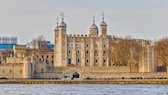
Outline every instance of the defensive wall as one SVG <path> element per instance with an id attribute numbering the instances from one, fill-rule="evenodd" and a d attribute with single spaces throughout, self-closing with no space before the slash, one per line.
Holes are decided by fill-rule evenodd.
<path id="1" fill-rule="evenodd" d="M 23 78 L 22 73 L 23 75 L 23 65 L 21 62 L 20 64 L 16 63 L 9 63 L 7 64 L 0 64 L 0 78 L 4 78 L 2 77 L 7 78 Z"/>
<path id="2" fill-rule="evenodd" d="M 80 74 L 79 75 L 79 78 L 84 78 L 82 79 L 89 78 L 94 78 L 92 79 L 96 78 L 100 79 L 107 78 L 122 78 L 126 79 L 133 78 L 153 78 L 151 79 L 158 78 L 168 78 L 167 73 L 165 72 L 153 72 L 147 73 L 149 72 L 143 72 L 139 73 L 138 71 L 139 71 L 137 67 L 132 67 L 131 69 L 131 73 L 130 71 L 130 67 L 126 66 L 113 66 L 111 67 L 58 67 L 48 68 L 48 70 L 46 72 L 42 73 L 38 73 L 36 74 L 36 78 L 54 78 L 52 79 L 59 78 L 73 78 L 73 74 L 76 73 Z"/>

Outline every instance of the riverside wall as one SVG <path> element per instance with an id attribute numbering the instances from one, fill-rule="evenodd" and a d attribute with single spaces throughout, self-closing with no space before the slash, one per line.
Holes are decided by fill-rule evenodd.
<path id="1" fill-rule="evenodd" d="M 54 78 L 52 79 L 57 78 L 65 78 L 65 76 L 68 78 L 73 78 L 73 74 L 76 73 L 78 73 L 80 77 L 78 77 L 83 79 L 88 78 L 98 78 L 96 79 L 111 78 L 117 79 L 123 78 L 127 79 L 134 78 L 132 79 L 139 78 L 144 78 L 142 79 L 149 78 L 153 79 L 156 78 L 166 78 L 168 77 L 166 72 L 143 72 L 139 73 L 137 67 L 132 67 L 132 69 L 130 72 L 130 68 L 127 66 L 115 66 L 113 67 L 57 67 L 48 69 L 47 72 L 43 73 L 38 73 L 36 74 L 36 78 Z"/>

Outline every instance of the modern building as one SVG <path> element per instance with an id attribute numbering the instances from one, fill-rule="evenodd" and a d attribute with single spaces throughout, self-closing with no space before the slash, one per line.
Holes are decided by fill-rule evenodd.
<path id="1" fill-rule="evenodd" d="M 4 50 L 8 49 L 12 51 L 13 51 L 13 46 L 17 44 L 17 37 L 13 36 L 12 37 L 6 36 L 0 36 L 0 51 L 4 51 Z"/>
<path id="2" fill-rule="evenodd" d="M 54 49 L 54 43 L 53 45 L 50 41 L 46 41 L 46 48 L 50 49 Z"/>
<path id="3" fill-rule="evenodd" d="M 6 36 L 0 36 L 0 44 L 17 44 L 17 37 L 13 36 L 12 37 Z"/>

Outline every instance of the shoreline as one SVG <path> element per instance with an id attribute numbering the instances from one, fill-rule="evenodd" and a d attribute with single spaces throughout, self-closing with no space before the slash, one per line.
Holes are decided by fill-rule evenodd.
<path id="1" fill-rule="evenodd" d="M 18 79 L 20 80 L 14 79 L 10 79 L 6 80 L 0 80 L 0 84 L 168 84 L 168 79 L 123 79 L 107 80 L 56 80 L 50 79 L 52 80 L 42 79 Z"/>

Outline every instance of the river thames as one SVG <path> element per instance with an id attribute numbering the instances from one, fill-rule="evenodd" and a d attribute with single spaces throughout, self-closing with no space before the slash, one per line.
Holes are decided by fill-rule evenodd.
<path id="1" fill-rule="evenodd" d="M 0 95 L 168 95 L 168 85 L 161 85 L 143 84 L 121 84 L 123 85 L 117 84 L 0 84 Z"/>

